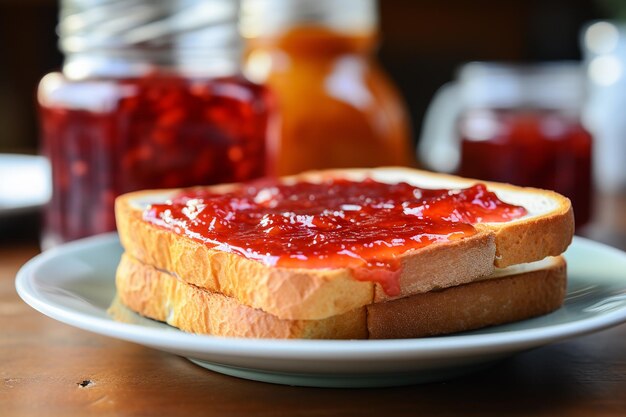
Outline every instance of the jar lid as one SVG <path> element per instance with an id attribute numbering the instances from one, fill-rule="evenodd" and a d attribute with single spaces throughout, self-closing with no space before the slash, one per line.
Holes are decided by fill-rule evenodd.
<path id="1" fill-rule="evenodd" d="M 309 24 L 314 25 L 321 25 L 342 33 L 367 33 L 376 29 L 378 22 L 377 0 L 242 0 L 240 21 L 241 33 L 246 38 L 252 38 L 271 35 L 290 29 L 291 27 Z"/>
<path id="2" fill-rule="evenodd" d="M 88 67 L 101 67 L 107 60 L 111 63 L 105 72 L 113 72 L 124 66 L 123 72 L 129 70 L 123 63 L 133 62 L 138 69 L 142 63 L 149 65 L 198 67 L 210 62 L 213 66 L 217 61 L 230 62 L 229 66 L 238 62 L 241 51 L 241 40 L 238 30 L 239 1 L 229 0 L 186 0 L 182 1 L 160 0 L 62 0 L 58 31 L 60 38 L 60 49 L 67 55 L 63 71 L 77 72 L 78 67 L 84 73 Z"/>
<path id="3" fill-rule="evenodd" d="M 531 64 L 513 64 L 493 62 L 472 62 L 465 65 L 459 71 L 458 78 L 460 82 L 461 98 L 464 104 L 469 107 L 487 107 L 510 108 L 527 107 L 562 109 L 579 109 L 584 102 L 586 90 L 585 85 L 584 69 L 579 62 L 569 61 L 556 61 Z"/>

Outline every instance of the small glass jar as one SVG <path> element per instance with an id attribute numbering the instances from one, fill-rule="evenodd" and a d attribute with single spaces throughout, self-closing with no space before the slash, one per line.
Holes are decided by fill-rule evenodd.
<path id="1" fill-rule="evenodd" d="M 126 2 L 111 0 L 63 0 L 59 26 L 60 46 L 65 55 L 62 72 L 49 73 L 41 81 L 38 92 L 42 151 L 51 161 L 54 194 L 45 214 L 44 247 L 90 235 L 115 230 L 114 201 L 119 194 L 140 189 L 167 188 L 247 180 L 266 175 L 272 166 L 267 144 L 271 139 L 271 99 L 264 88 L 250 82 L 240 75 L 240 36 L 238 32 L 238 2 L 229 0 L 194 0 L 183 2 L 138 0 Z"/>
<path id="2" fill-rule="evenodd" d="M 574 208 L 577 227 L 587 224 L 591 216 L 592 188 L 592 137 L 581 121 L 581 112 L 585 98 L 585 83 L 583 70 L 579 63 L 561 62 L 527 65 L 520 65 L 476 62 L 465 65 L 459 73 L 458 80 L 444 88 L 433 101 L 426 118 L 422 147 L 423 155 L 429 167 L 479 179 L 505 182 L 554 190 L 570 198 Z M 450 136 L 442 129 L 432 129 L 437 123 L 451 127 Z"/>
<path id="3" fill-rule="evenodd" d="M 414 156 L 407 114 L 403 101 L 392 83 L 376 61 L 375 52 L 378 42 L 378 17 L 375 0 L 242 0 L 241 30 L 246 40 L 245 63 L 246 74 L 255 81 L 267 84 L 275 94 L 280 112 L 280 138 L 277 147 L 277 173 L 282 174 L 294 174 L 304 170 L 347 167 L 369 167 L 383 165 L 414 165 Z"/>

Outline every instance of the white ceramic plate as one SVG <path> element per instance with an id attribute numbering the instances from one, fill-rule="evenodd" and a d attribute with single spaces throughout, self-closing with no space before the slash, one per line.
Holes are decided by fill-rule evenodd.
<path id="1" fill-rule="evenodd" d="M 107 312 L 115 295 L 114 272 L 122 251 L 116 235 L 108 234 L 74 242 L 43 253 L 27 263 L 18 273 L 16 284 L 19 295 L 31 306 L 54 319 L 93 332 L 137 343 L 187 357 L 202 366 L 221 373 L 262 381 L 295 385 L 340 387 L 389 386 L 447 379 L 480 368 L 512 354 L 567 338 L 600 330 L 626 321 L 626 253 L 582 238 L 576 238 L 566 254 L 569 265 L 569 282 L 567 299 L 563 308 L 547 316 L 515 323 L 452 336 L 402 340 L 356 341 L 259 340 L 214 337 L 188 334 L 161 323 L 146 319 L 128 311 L 123 322 L 113 320 Z"/>
<path id="2" fill-rule="evenodd" d="M 12 154 L 0 154 L 0 216 L 34 209 L 41 206 L 47 202 L 51 196 L 50 169 L 47 159 L 39 156 Z"/>

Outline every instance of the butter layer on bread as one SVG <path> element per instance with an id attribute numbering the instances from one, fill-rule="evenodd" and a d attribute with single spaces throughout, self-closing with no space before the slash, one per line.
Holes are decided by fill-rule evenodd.
<path id="1" fill-rule="evenodd" d="M 116 281 L 118 296 L 122 303 L 141 315 L 164 322 L 189 332 L 221 336 L 263 338 L 357 339 L 376 338 L 380 339 L 418 337 L 458 332 L 520 320 L 548 313 L 558 308 L 563 303 L 566 279 L 564 260 L 560 257 L 548 258 L 538 262 L 500 269 L 494 274 L 479 281 L 389 301 L 363 306 L 339 315 L 317 320 L 296 320 L 282 319 L 264 311 L 247 306 L 233 298 L 188 284 L 171 274 L 142 263 L 124 253 L 117 272 Z"/>
<path id="2" fill-rule="evenodd" d="M 127 194 L 117 199 L 116 213 L 121 241 L 126 251 L 135 258 L 148 265 L 171 272 L 187 283 L 234 298 L 241 303 L 270 313 L 282 319 L 296 320 L 300 319 L 317 320 L 346 313 L 369 304 L 474 281 L 492 272 L 494 267 L 534 261 L 562 253 L 571 240 L 573 232 L 573 217 L 568 199 L 552 192 L 488 183 L 489 188 L 505 201 L 522 205 L 530 211 L 524 218 L 506 223 L 487 223 L 474 226 L 480 231 L 475 235 L 454 241 L 436 243 L 421 249 L 407 252 L 401 256 L 400 295 L 390 298 L 376 283 L 355 280 L 350 270 L 345 268 L 327 269 L 282 268 L 269 266 L 233 253 L 219 251 L 191 238 L 179 235 L 145 222 L 142 217 L 146 205 L 152 202 L 164 201 L 178 190 L 145 191 Z M 356 180 L 368 177 L 384 182 L 402 181 L 425 188 L 449 188 L 466 187 L 477 182 L 456 177 L 400 168 L 380 168 L 367 170 L 343 170 L 312 172 L 281 180 L 286 182 L 317 181 L 330 177 L 348 178 Z M 215 192 L 227 192 L 233 185 L 209 186 Z"/>

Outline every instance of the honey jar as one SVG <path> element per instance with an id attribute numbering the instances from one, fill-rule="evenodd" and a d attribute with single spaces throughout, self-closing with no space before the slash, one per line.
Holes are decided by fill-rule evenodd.
<path id="1" fill-rule="evenodd" d="M 373 0 L 244 0 L 242 4 L 241 29 L 246 42 L 245 59 L 245 71 L 253 80 L 267 84 L 275 95 L 280 112 L 279 129 L 280 133 L 276 148 L 277 162 L 276 169 L 279 174 L 294 174 L 305 170 L 350 167 L 368 167 L 386 165 L 412 165 L 414 160 L 407 111 L 399 93 L 376 59 L 375 54 L 379 39 L 377 3 Z"/>

